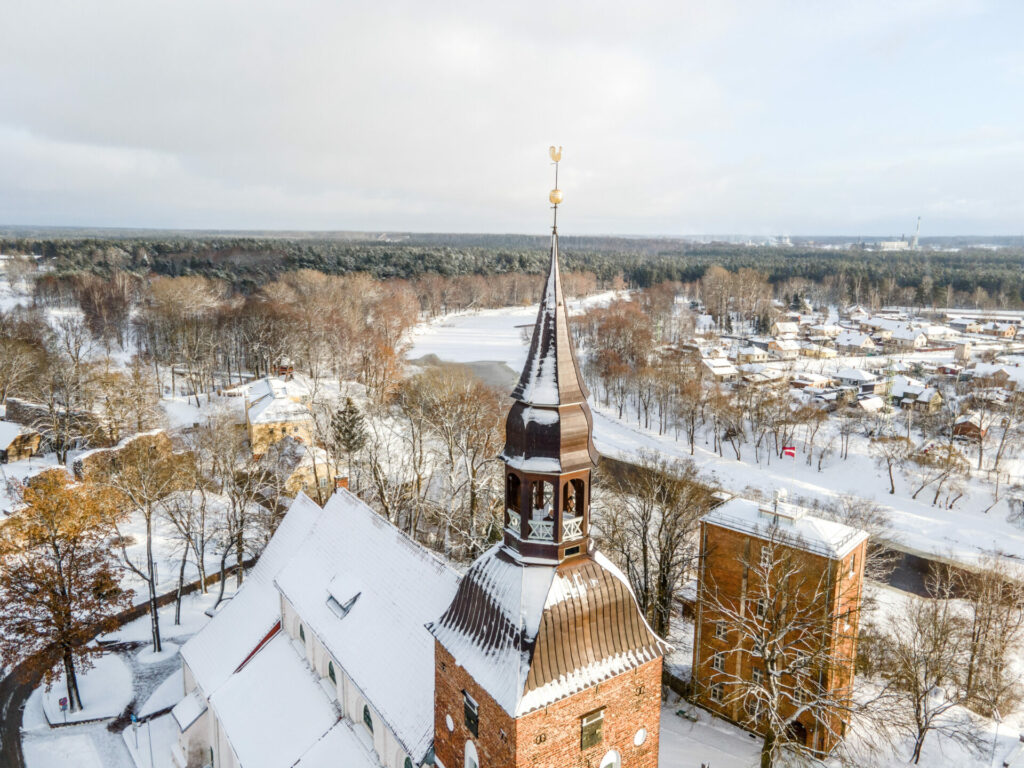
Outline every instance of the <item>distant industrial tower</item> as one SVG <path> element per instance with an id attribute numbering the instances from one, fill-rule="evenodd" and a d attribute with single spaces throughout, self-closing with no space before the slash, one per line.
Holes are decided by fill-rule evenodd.
<path id="1" fill-rule="evenodd" d="M 911 241 L 910 248 L 913 250 L 919 250 L 919 240 L 921 217 L 918 215 L 915 233 Z"/>

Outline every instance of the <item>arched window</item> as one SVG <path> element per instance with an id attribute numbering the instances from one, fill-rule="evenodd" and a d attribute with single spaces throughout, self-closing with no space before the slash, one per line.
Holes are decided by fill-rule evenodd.
<path id="1" fill-rule="evenodd" d="M 299 636 L 300 640 L 304 643 L 306 640 L 306 638 L 304 630 L 304 627 L 301 623 L 299 626 Z"/>
<path id="2" fill-rule="evenodd" d="M 474 743 L 471 741 L 467 741 L 465 747 L 464 768 L 479 768 L 479 760 L 477 750 Z"/>
<path id="3" fill-rule="evenodd" d="M 519 513 L 521 504 L 521 482 L 519 477 L 513 473 L 509 473 L 507 477 L 507 503 L 508 507 Z"/>
<path id="4" fill-rule="evenodd" d="M 336 675 L 335 669 L 332 661 L 329 661 L 328 668 L 328 676 L 332 683 L 337 684 Z"/>
<path id="5" fill-rule="evenodd" d="M 407 757 L 406 756 L 404 763 L 403 768 L 414 768 L 413 762 L 412 762 L 411 758 Z"/>
<path id="6" fill-rule="evenodd" d="M 621 757 L 618 751 L 614 750 L 610 750 L 603 758 L 600 764 L 600 768 L 621 768 Z"/>
<path id="7" fill-rule="evenodd" d="M 366 726 L 372 735 L 374 729 L 372 716 L 367 704 L 363 706 L 363 721 Z"/>

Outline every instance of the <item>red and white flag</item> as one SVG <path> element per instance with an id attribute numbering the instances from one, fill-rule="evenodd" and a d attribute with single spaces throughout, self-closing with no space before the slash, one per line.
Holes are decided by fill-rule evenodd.
<path id="1" fill-rule="evenodd" d="M 783 456 L 795 457 L 796 453 L 796 449 L 795 446 L 784 446 L 782 450 Z"/>

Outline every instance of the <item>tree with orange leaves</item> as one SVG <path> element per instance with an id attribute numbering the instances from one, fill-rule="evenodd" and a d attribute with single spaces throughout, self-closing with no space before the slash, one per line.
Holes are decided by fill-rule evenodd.
<path id="1" fill-rule="evenodd" d="M 111 492 L 94 483 L 74 483 L 63 470 L 52 470 L 38 476 L 20 490 L 21 504 L 0 528 L 0 658 L 8 666 L 36 657 L 46 662 L 45 680 L 49 684 L 60 675 L 51 662 L 61 659 L 71 712 L 82 709 L 76 671 L 91 666 L 91 659 L 103 650 L 90 642 L 95 635 L 116 628 L 116 615 L 131 605 L 132 592 L 120 587 L 116 557 L 111 544 L 111 522 L 117 506 Z"/>

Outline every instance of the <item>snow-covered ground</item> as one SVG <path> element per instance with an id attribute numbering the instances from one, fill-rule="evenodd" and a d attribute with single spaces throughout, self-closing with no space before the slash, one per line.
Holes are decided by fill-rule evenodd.
<path id="1" fill-rule="evenodd" d="M 83 707 L 80 711 L 61 711 L 60 699 L 67 701 L 66 683 L 62 674 L 49 689 L 43 691 L 41 703 L 44 715 L 49 723 L 56 724 L 91 721 L 117 716 L 131 700 L 132 690 L 132 679 L 130 669 L 119 655 L 109 653 L 94 659 L 94 667 L 76 674 Z"/>
<path id="2" fill-rule="evenodd" d="M 849 459 L 841 460 L 837 451 L 824 462 L 822 472 L 817 471 L 817 458 L 808 466 L 802 444 L 798 442 L 798 457 L 754 463 L 752 446 L 743 445 L 741 462 L 736 460 L 727 446 L 721 457 L 700 436 L 693 457 L 701 472 L 734 493 L 752 490 L 767 495 L 781 487 L 793 497 L 811 502 L 828 503 L 843 493 L 873 499 L 889 513 L 894 534 L 902 548 L 972 562 L 997 551 L 1024 562 L 1024 529 L 1007 520 L 1009 509 L 1005 498 L 994 505 L 990 486 L 975 479 L 968 484 L 966 495 L 950 510 L 931 506 L 931 494 L 926 491 L 913 501 L 903 478 L 897 478 L 897 494 L 889 495 L 888 481 L 869 454 L 867 438 L 857 434 L 851 439 Z M 432 354 L 444 362 L 467 363 L 489 361 L 507 364 L 516 376 L 525 362 L 535 311 L 532 307 L 488 310 L 445 316 L 415 328 L 409 360 Z M 690 458 L 686 439 L 640 427 L 633 413 L 620 420 L 615 409 L 603 407 L 592 398 L 595 444 L 604 455 L 629 459 L 642 451 L 654 451 L 682 458 Z M 885 357 L 796 361 L 804 370 L 833 370 L 851 363 L 860 367 L 885 367 Z M 902 358 L 909 362 L 938 362 L 951 360 L 951 352 L 909 354 Z M 609 299 L 607 294 L 589 299 L 586 303 Z M 1010 460 L 1011 471 L 1019 474 L 1019 466 Z M 583 303 L 576 302 L 572 309 L 579 310 Z"/>
<path id="3" fill-rule="evenodd" d="M 174 605 L 160 608 L 161 627 L 166 641 L 166 653 L 157 659 L 140 645 L 149 639 L 149 616 L 144 616 L 99 639 L 102 643 L 117 643 L 121 649 L 105 654 L 96 668 L 85 675 L 87 682 L 82 691 L 83 703 L 87 710 L 105 719 L 97 722 L 51 728 L 44 713 L 44 699 L 64 696 L 60 684 L 47 694 L 44 685 L 34 691 L 26 704 L 22 732 L 26 768 L 149 768 L 149 733 L 153 734 L 154 767 L 169 766 L 169 745 L 176 739 L 177 729 L 169 715 L 153 718 L 151 725 L 146 718 L 176 703 L 185 692 L 177 648 L 209 621 L 208 612 L 216 602 L 217 590 L 215 586 L 209 594 L 188 595 L 183 599 L 181 625 L 173 625 Z M 128 705 L 143 722 L 135 732 L 130 726 L 123 733 L 108 730 L 111 716 L 122 714 Z M 233 580 L 225 588 L 229 599 L 234 591 Z M 135 736 L 139 738 L 139 749 L 135 749 Z M 138 756 L 138 762 L 133 762 L 132 753 Z"/>

